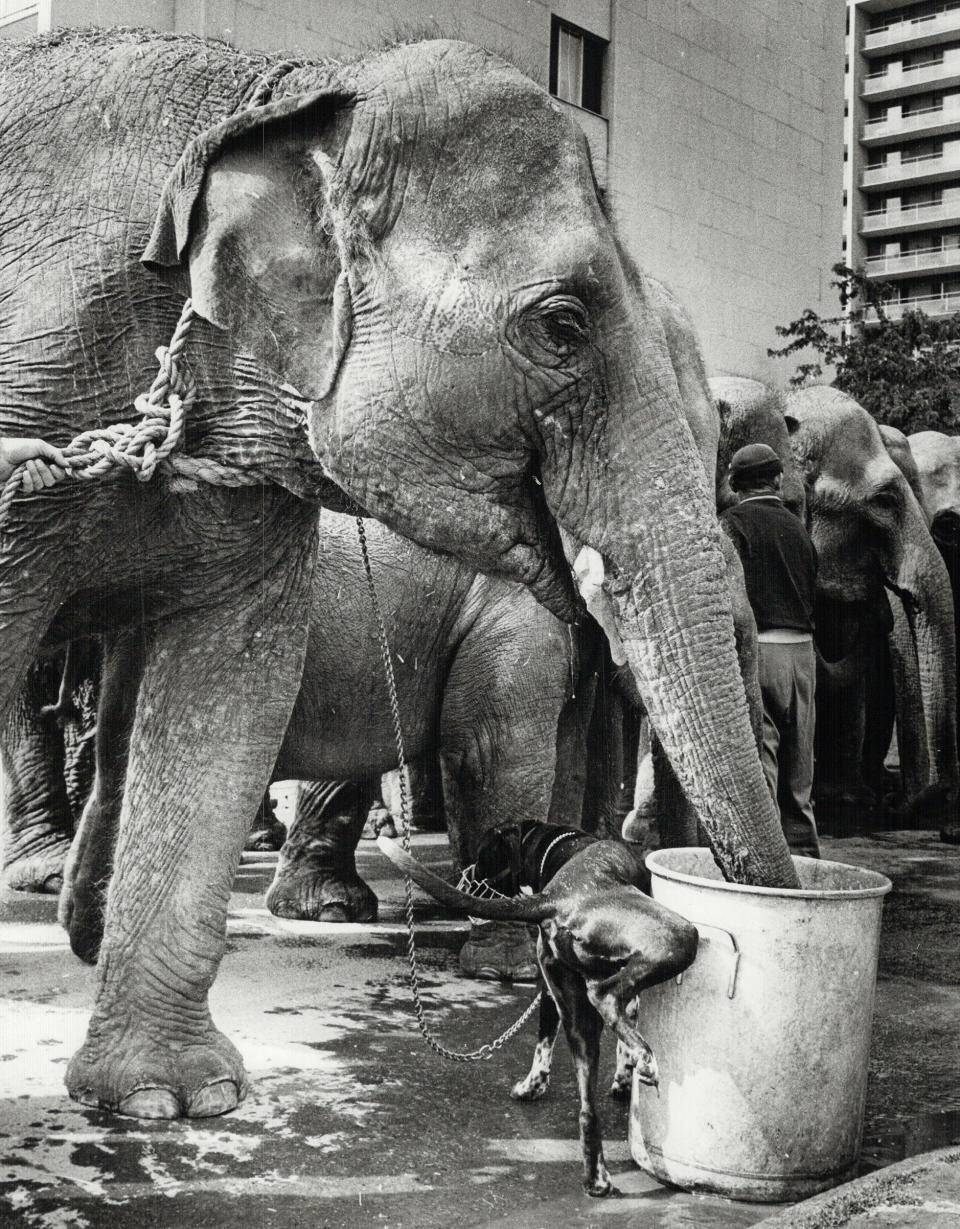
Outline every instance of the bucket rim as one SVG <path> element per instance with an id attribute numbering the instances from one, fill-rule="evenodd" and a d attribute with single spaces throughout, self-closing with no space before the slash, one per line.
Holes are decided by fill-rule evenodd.
<path id="1" fill-rule="evenodd" d="M 661 857 L 683 853 L 711 853 L 703 846 L 688 846 L 652 851 L 645 856 L 645 864 L 650 873 L 664 879 L 719 891 L 800 900 L 850 900 L 883 897 L 892 890 L 892 881 L 880 872 L 830 859 L 816 859 L 798 855 L 791 855 L 794 863 L 814 863 L 820 866 L 838 867 L 874 877 L 878 881 L 875 885 L 847 889 L 781 888 L 733 883 L 720 879 L 710 879 L 680 871 L 660 864 Z"/>

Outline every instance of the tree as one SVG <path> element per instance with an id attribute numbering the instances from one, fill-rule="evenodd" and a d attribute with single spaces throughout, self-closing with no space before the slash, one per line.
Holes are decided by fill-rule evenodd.
<path id="1" fill-rule="evenodd" d="M 892 284 L 871 281 L 841 261 L 832 268 L 841 311 L 836 317 L 822 317 L 810 308 L 788 325 L 775 327 L 778 335 L 789 340 L 785 347 L 768 349 L 770 357 L 785 357 L 811 350 L 819 357 L 814 361 L 800 362 L 790 384 L 795 387 L 823 381 L 825 368 L 834 368 L 833 385 L 852 396 L 879 422 L 895 426 L 907 434 L 922 430 L 937 430 L 952 434 L 960 433 L 960 314 L 937 319 L 917 310 L 906 311 L 900 319 L 890 319 L 886 308 L 895 291 Z"/>

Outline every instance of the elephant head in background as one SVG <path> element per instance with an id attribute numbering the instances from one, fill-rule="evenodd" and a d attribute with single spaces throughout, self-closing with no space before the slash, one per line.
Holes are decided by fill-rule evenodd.
<path id="1" fill-rule="evenodd" d="M 919 497 L 930 524 L 932 534 L 950 568 L 950 558 L 960 551 L 960 438 L 935 431 L 926 431 L 912 434 L 907 440 L 917 473 L 920 491 Z"/>
<path id="2" fill-rule="evenodd" d="M 231 876 L 288 723 L 302 673 L 317 516 L 290 475 L 312 464 L 299 431 L 305 398 L 309 439 L 327 474 L 367 511 L 422 545 L 457 556 L 473 568 L 520 581 L 565 619 L 579 611 L 559 530 L 602 555 L 621 640 L 652 723 L 728 877 L 792 887 L 797 880 L 759 764 L 740 676 L 713 493 L 683 408 L 687 374 L 677 370 L 647 283 L 622 252 L 599 195 L 583 133 L 544 91 L 497 57 L 456 41 L 407 44 L 346 64 L 274 64 L 219 43 L 133 31 L 94 31 L 20 45 L 0 70 L 0 165 L 9 188 L 0 201 L 0 329 L 0 431 L 66 443 L 76 432 L 123 419 L 155 370 L 154 347 L 171 336 L 188 292 L 198 313 L 186 355 L 200 390 L 189 420 L 188 448 L 253 471 L 260 487 L 173 489 L 167 481 L 79 483 L 16 499 L 9 511 L 0 566 L 0 701 L 7 707 L 45 634 L 71 638 L 82 612 L 147 626 L 93 1015 L 86 1042 L 67 1070 L 70 1090 L 83 1101 L 146 1116 L 206 1115 L 230 1109 L 246 1087 L 241 1058 L 211 1020 L 206 996 L 223 950 Z M 245 698 L 269 678 L 269 702 L 254 711 Z M 134 122 L 105 125 L 104 98 Z M 23 199 L 57 201 L 43 216 L 22 208 Z M 268 83 L 271 102 L 241 109 Z"/>
<path id="3" fill-rule="evenodd" d="M 855 672 L 860 679 L 877 670 L 875 651 L 862 649 L 867 637 L 884 637 L 890 621 L 887 593 L 893 613 L 893 632 L 889 640 L 895 683 L 899 746 L 905 793 L 916 817 L 938 821 L 954 812 L 958 787 L 956 724 L 956 652 L 952 605 L 945 568 L 928 532 L 925 517 L 904 475 L 890 457 L 874 420 L 856 401 L 832 387 L 812 387 L 792 393 L 785 399 L 792 449 L 806 489 L 808 525 L 819 555 L 817 645 L 829 671 L 831 662 L 863 660 Z M 827 756 L 841 747 L 833 778 L 842 790 L 858 784 L 864 732 L 862 694 L 856 712 L 818 704 L 820 715 L 838 720 L 836 733 L 825 739 L 823 722 L 818 734 L 820 780 L 831 775 Z"/>
<path id="4" fill-rule="evenodd" d="M 929 524 L 930 519 L 925 504 L 919 470 L 908 437 L 897 428 L 884 424 L 878 424 L 879 433 L 886 449 L 891 458 L 902 472 Z"/>
<path id="5" fill-rule="evenodd" d="M 720 418 L 720 441 L 716 471 L 718 511 L 723 511 L 737 501 L 729 482 L 728 469 L 731 456 L 740 448 L 753 443 L 764 443 L 776 452 L 783 466 L 781 495 L 788 508 L 802 518 L 805 512 L 804 488 L 796 468 L 790 446 L 788 424 L 785 418 L 785 401 L 782 393 L 757 380 L 735 376 L 711 377 L 708 384 Z"/>

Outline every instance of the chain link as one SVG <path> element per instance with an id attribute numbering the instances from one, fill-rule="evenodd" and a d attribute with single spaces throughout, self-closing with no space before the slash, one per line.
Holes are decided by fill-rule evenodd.
<path id="1" fill-rule="evenodd" d="M 454 1062 L 487 1061 L 523 1027 L 541 1001 L 542 990 L 538 993 L 518 1019 L 493 1041 L 471 1051 L 450 1050 L 439 1041 L 427 1022 L 421 992 L 420 974 L 415 942 L 413 884 L 409 876 L 404 876 L 407 941 L 408 978 L 419 1030 L 425 1042 L 438 1056 Z M 360 516 L 356 522 L 367 585 L 377 626 L 378 642 L 387 685 L 391 717 L 398 755 L 401 833 L 401 844 L 406 852 L 410 853 L 410 806 L 407 776 L 407 768 L 398 696 L 388 638 L 370 562 L 364 522 Z"/>

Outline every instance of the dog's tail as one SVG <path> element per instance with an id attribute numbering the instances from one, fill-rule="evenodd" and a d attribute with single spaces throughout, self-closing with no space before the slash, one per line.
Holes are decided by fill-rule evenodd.
<path id="1" fill-rule="evenodd" d="M 401 871 L 437 900 L 451 908 L 478 918 L 521 921 L 536 923 L 554 914 L 555 906 L 540 895 L 507 899 L 483 899 L 471 896 L 450 885 L 407 853 L 398 842 L 382 834 L 377 837 L 380 848 Z"/>

